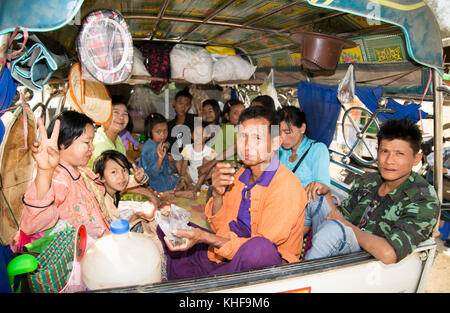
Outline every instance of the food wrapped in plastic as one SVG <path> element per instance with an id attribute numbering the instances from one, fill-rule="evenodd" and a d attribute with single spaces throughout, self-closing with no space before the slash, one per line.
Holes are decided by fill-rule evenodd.
<path id="1" fill-rule="evenodd" d="M 173 47 L 170 53 L 171 77 L 174 79 L 182 79 L 195 84 L 205 84 L 211 81 L 213 68 L 213 61 L 209 52 L 205 48 L 192 45 L 178 44 Z"/>
<path id="2" fill-rule="evenodd" d="M 238 55 L 230 56 L 220 59 L 215 62 L 213 66 L 213 70 L 212 79 L 219 82 L 221 81 L 236 80 L 247 80 L 251 78 L 257 68 L 251 64 Z"/>
<path id="3" fill-rule="evenodd" d="M 171 208 L 169 213 L 167 216 L 162 214 L 158 209 L 155 213 L 155 219 L 162 230 L 174 246 L 180 245 L 184 243 L 185 239 L 174 235 L 172 232 L 177 229 L 192 229 L 192 227 L 188 225 L 190 218 L 190 213 L 184 209 L 173 204 L 171 204 Z"/>
<path id="4" fill-rule="evenodd" d="M 355 93 L 355 87 L 354 74 L 353 76 L 354 69 L 352 63 L 348 68 L 346 74 L 339 84 L 338 89 L 338 100 L 343 104 L 345 104 L 350 103 L 354 101 Z"/>

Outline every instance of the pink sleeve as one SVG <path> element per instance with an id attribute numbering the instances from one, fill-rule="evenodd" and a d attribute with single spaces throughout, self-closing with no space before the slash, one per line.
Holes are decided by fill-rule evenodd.
<path id="1" fill-rule="evenodd" d="M 60 184 L 56 184 L 54 179 L 50 188 L 45 196 L 42 200 L 36 200 L 36 186 L 34 180 L 24 195 L 23 201 L 24 203 L 24 207 L 20 224 L 20 228 L 25 234 L 29 235 L 44 231 L 55 225 L 59 218 L 59 213 L 58 206 L 63 201 L 59 200 L 66 194 L 68 189 L 66 186 Z M 54 197 L 57 193 L 58 198 Z"/>

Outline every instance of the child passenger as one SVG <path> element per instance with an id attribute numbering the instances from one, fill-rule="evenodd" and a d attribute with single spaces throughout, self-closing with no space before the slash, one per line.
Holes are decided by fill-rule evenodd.
<path id="1" fill-rule="evenodd" d="M 94 161 L 94 171 L 99 177 L 98 181 L 101 182 L 105 190 L 102 195 L 104 197 L 105 216 L 109 223 L 116 219 L 123 218 L 120 214 L 118 207 L 121 193 L 128 189 L 141 184 L 146 181 L 148 177 L 144 173 L 143 169 L 139 169 L 133 164 L 129 162 L 127 158 L 121 153 L 114 150 L 106 150 Z M 162 253 L 162 246 L 156 234 L 156 230 L 157 224 L 154 220 L 154 215 L 156 208 L 154 203 L 149 201 L 142 205 L 143 210 L 137 212 L 128 218 L 131 231 L 143 233 L 150 237 L 155 243 Z M 129 174 L 130 170 L 134 175 Z"/>
<path id="2" fill-rule="evenodd" d="M 212 147 L 217 156 L 216 159 L 204 163 L 199 169 L 199 175 L 204 175 L 209 176 L 213 167 L 219 162 L 223 161 L 236 164 L 238 159 L 237 156 L 236 136 L 238 128 L 238 122 L 240 114 L 244 111 L 245 107 L 243 103 L 238 100 L 231 99 L 224 104 L 223 115 L 225 122 L 221 127 L 219 132 L 215 135 Z"/>
<path id="3" fill-rule="evenodd" d="M 198 172 L 198 167 L 201 166 L 204 160 L 211 160 L 213 157 L 213 151 L 206 143 L 207 138 L 204 133 L 205 129 L 204 124 L 199 124 L 194 127 L 194 131 L 192 135 L 193 143 L 186 145 L 182 152 L 183 160 L 182 162 L 180 175 L 182 179 L 184 179 L 187 184 L 189 189 L 193 189 L 195 194 L 200 191 L 200 189 L 204 181 L 211 177 L 204 174 L 200 176 Z"/>
<path id="4" fill-rule="evenodd" d="M 206 99 L 202 104 L 202 122 L 206 125 L 212 124 L 221 126 L 220 125 L 221 121 L 221 111 L 219 103 L 216 100 L 212 99 Z"/>
<path id="5" fill-rule="evenodd" d="M 158 192 L 158 196 L 168 199 L 175 196 L 179 197 L 194 198 L 194 194 L 192 190 L 181 190 L 184 186 L 176 172 L 171 168 L 168 155 L 166 142 L 168 137 L 168 123 L 164 116 L 158 113 L 152 113 L 145 119 L 144 132 L 148 139 L 144 144 L 139 161 L 139 165 L 149 177 L 148 183 L 152 189 Z"/>
<path id="6" fill-rule="evenodd" d="M 120 194 L 127 189 L 140 185 L 145 182 L 148 178 L 142 169 L 138 169 L 128 161 L 127 157 L 121 153 L 114 150 L 108 150 L 103 152 L 94 162 L 94 171 L 99 177 L 98 181 L 101 182 L 105 189 L 104 194 L 106 209 L 105 216 L 109 222 L 111 222 L 116 219 L 120 218 L 118 209 L 118 205 L 120 200 Z M 139 218 L 149 220 L 153 219 L 153 215 L 156 207 L 151 201 L 150 210 L 149 212 L 138 212 L 129 219 L 131 229 L 137 222 Z M 130 170 L 134 175 L 129 174 Z"/>

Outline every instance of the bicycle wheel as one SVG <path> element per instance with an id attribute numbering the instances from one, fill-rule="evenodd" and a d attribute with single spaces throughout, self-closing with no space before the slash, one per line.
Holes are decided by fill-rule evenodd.
<path id="1" fill-rule="evenodd" d="M 362 165 L 367 166 L 374 164 L 377 160 L 377 153 L 376 148 L 377 140 L 376 136 L 380 127 L 377 118 L 372 118 L 372 114 L 369 110 L 362 107 L 353 107 L 345 111 L 342 120 L 342 125 L 343 137 L 348 150 L 347 154 L 353 158 L 358 163 Z"/>

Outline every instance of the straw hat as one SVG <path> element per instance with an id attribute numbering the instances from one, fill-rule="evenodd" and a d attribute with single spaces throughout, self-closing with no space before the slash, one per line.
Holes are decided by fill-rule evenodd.
<path id="1" fill-rule="evenodd" d="M 22 196 L 26 191 L 32 180 L 33 176 L 35 162 L 30 148 L 35 140 L 36 136 L 36 126 L 33 112 L 30 108 L 28 104 L 25 104 L 26 119 L 26 131 L 24 127 L 23 110 L 23 106 L 17 106 L 14 110 L 6 112 L 1 118 L 1 122 L 4 127 L 4 134 L 0 146 L 0 171 L 2 195 L 0 197 L 0 244 L 5 245 L 9 245 L 12 241 L 18 230 L 18 226 L 23 209 Z M 24 138 L 26 133 L 27 143 L 28 149 L 24 149 L 25 145 Z"/>
<path id="2" fill-rule="evenodd" d="M 85 114 L 92 119 L 95 123 L 100 125 L 108 122 L 112 114 L 112 103 L 111 98 L 107 89 L 103 84 L 97 82 L 81 79 L 81 64 L 78 62 L 71 67 L 69 77 L 69 88 L 67 98 L 72 109 Z"/>
<path id="3" fill-rule="evenodd" d="M 335 36 L 326 34 L 303 31 L 299 31 L 291 34 L 290 39 L 301 47 L 302 57 L 302 66 L 307 69 L 312 70 L 333 70 L 335 69 L 342 51 L 342 49 L 354 48 L 357 45 L 352 41 Z"/>
<path id="4" fill-rule="evenodd" d="M 127 23 L 121 14 L 115 10 L 104 9 L 91 12 L 83 21 L 82 28 L 77 39 L 77 51 L 84 70 L 86 69 L 91 76 L 103 84 L 116 84 L 124 82 L 129 78 L 132 72 L 133 64 L 133 41 Z"/>

